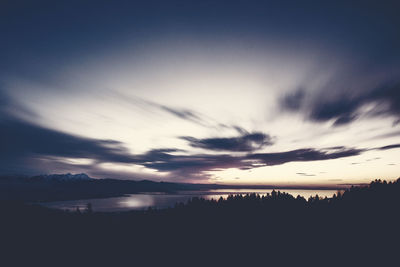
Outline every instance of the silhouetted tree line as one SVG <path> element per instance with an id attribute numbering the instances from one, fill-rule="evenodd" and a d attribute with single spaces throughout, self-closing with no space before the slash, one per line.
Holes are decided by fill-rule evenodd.
<path id="1" fill-rule="evenodd" d="M 276 191 L 266 195 L 251 194 L 241 195 L 230 195 L 227 199 L 207 200 L 200 198 L 192 198 L 188 203 L 177 203 L 174 208 L 139 211 L 104 213 L 93 212 L 90 204 L 79 213 L 48 209 L 38 206 L 14 202 L 0 202 L 1 221 L 0 225 L 1 243 L 7 249 L 2 251 L 2 255 L 8 255 L 14 263 L 23 264 L 28 260 L 36 266 L 63 262 L 70 266 L 92 266 L 100 264 L 111 266 L 135 266 L 162 266 L 191 265 L 215 266 L 218 262 L 224 266 L 232 263 L 250 266 L 254 263 L 266 265 L 275 263 L 301 266 L 314 261 L 322 266 L 334 264 L 341 266 L 396 266 L 400 236 L 400 179 L 393 182 L 377 180 L 366 186 L 354 186 L 336 194 L 331 198 L 323 198 L 316 196 L 306 199 L 300 196 L 295 197 L 287 193 Z M 15 254 L 24 256 L 11 257 Z"/>

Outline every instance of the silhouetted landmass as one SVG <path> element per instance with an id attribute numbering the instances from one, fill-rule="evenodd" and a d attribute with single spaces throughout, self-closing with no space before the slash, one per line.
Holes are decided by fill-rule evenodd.
<path id="1" fill-rule="evenodd" d="M 248 186 L 238 185 L 202 184 L 157 182 L 146 180 L 139 181 L 110 179 L 95 179 L 91 178 L 85 174 L 78 174 L 74 175 L 68 174 L 60 175 L 43 175 L 31 177 L 0 177 L 0 200 L 17 200 L 34 202 L 49 201 L 74 200 L 82 199 L 101 198 L 114 197 L 143 192 L 160 192 L 171 193 L 181 191 L 194 191 L 214 189 L 231 189 L 248 188 Z M 250 187 L 253 189 L 261 188 L 272 189 L 277 187 L 272 186 L 254 185 Z M 329 186 L 322 189 L 332 189 Z M 333 187 L 335 190 L 339 187 Z M 298 186 L 293 188 L 299 188 Z"/>
<path id="2" fill-rule="evenodd" d="M 210 185 L 162 182 L 155 182 L 147 180 L 138 181 L 109 179 L 93 179 L 89 177 L 86 179 L 68 179 L 63 176 L 56 177 L 52 176 L 16 177 L 0 177 L 0 199 L 5 200 L 38 201 L 52 201 L 69 200 L 112 197 L 121 196 L 141 192 L 166 192 L 168 193 L 185 190 L 198 190 L 218 188 L 218 185 Z"/>
<path id="3" fill-rule="evenodd" d="M 34 205 L 29 205 L 19 202 L 2 201 L 0 205 L 1 221 L 0 226 L 1 242 L 6 249 L 1 253 L 18 265 L 29 262 L 31 266 L 55 265 L 82 266 L 156 266 L 196 265 L 209 266 L 237 264 L 252 266 L 256 263 L 262 266 L 292 264 L 289 266 L 307 266 L 312 263 L 322 266 L 334 265 L 341 266 L 396 266 L 398 262 L 400 195 L 400 179 L 394 182 L 376 180 L 366 187 L 352 187 L 329 198 L 312 197 L 307 200 L 302 197 L 274 191 L 266 196 L 254 194 L 229 196 L 227 199 L 209 200 L 194 198 L 187 203 L 181 203 L 169 209 L 108 213 L 93 213 L 89 204 L 86 210 L 71 212 L 49 209 Z"/>

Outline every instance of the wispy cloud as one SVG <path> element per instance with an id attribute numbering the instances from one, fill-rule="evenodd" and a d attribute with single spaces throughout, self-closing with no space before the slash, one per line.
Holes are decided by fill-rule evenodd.
<path id="1" fill-rule="evenodd" d="M 391 131 L 386 133 L 377 135 L 370 138 L 372 140 L 376 139 L 380 139 L 396 137 L 400 137 L 400 130 L 394 130 L 396 131 Z"/>
<path id="2" fill-rule="evenodd" d="M 315 174 L 311 174 L 302 172 L 297 172 L 299 173 L 295 173 L 298 175 L 303 176 L 317 176 Z"/>
<path id="3" fill-rule="evenodd" d="M 382 158 L 379 157 L 374 157 L 376 158 L 371 158 L 366 160 L 367 162 L 372 161 L 378 160 Z"/>
<path id="4" fill-rule="evenodd" d="M 170 105 L 167 105 L 146 99 L 137 96 L 124 94 L 119 92 L 113 92 L 111 96 L 115 97 L 119 100 L 134 106 L 138 106 L 146 110 L 151 111 L 157 110 L 173 116 L 177 118 L 185 121 L 190 122 L 203 127 L 215 129 L 227 129 L 234 130 L 241 134 L 244 133 L 248 133 L 245 129 L 237 125 L 229 125 L 218 121 L 202 113 L 189 108 L 178 107 L 174 107 Z"/>

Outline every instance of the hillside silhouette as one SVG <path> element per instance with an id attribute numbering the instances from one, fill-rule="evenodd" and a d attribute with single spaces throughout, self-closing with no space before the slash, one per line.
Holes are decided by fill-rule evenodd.
<path id="1" fill-rule="evenodd" d="M 136 181 L 132 180 L 106 179 L 100 179 L 92 178 L 83 173 L 74 175 L 67 173 L 68 174 L 40 175 L 31 177 L 9 176 L 0 176 L 0 200 L 15 200 L 27 202 L 41 202 L 101 198 L 116 197 L 143 192 L 157 192 L 172 193 L 182 191 L 197 191 L 215 189 L 236 189 L 249 188 L 249 186 L 243 185 L 211 184 L 178 183 L 168 182 L 158 182 L 147 180 Z M 250 188 L 255 189 L 272 189 L 277 186 L 260 185 L 251 185 Z M 335 189 L 338 187 L 312 187 L 302 186 L 304 187 L 292 186 L 296 189 L 302 188 L 309 189 Z M 292 188 L 290 186 L 285 189 Z"/>
<path id="2" fill-rule="evenodd" d="M 321 198 L 317 196 L 306 199 L 300 196 L 295 197 L 286 193 L 275 191 L 265 196 L 255 194 L 239 195 L 230 195 L 227 199 L 209 200 L 194 198 L 187 203 L 177 203 L 174 208 L 112 213 L 93 212 L 89 203 L 86 210 L 78 210 L 74 212 L 48 209 L 43 207 L 12 201 L 2 201 L 0 205 L 1 221 L 0 226 L 3 255 L 10 256 L 13 263 L 22 265 L 28 261 L 36 266 L 57 263 L 72 266 L 94 266 L 100 264 L 115 266 L 124 263 L 135 263 L 139 266 L 173 266 L 181 264 L 211 266 L 221 263 L 225 266 L 231 263 L 239 264 L 274 263 L 288 264 L 323 261 L 322 267 L 327 263 L 342 266 L 359 266 L 363 264 L 379 264 L 379 266 L 395 266 L 384 264 L 393 260 L 398 251 L 400 216 L 400 179 L 393 182 L 376 180 L 367 186 L 352 187 L 336 194 L 331 198 Z"/>

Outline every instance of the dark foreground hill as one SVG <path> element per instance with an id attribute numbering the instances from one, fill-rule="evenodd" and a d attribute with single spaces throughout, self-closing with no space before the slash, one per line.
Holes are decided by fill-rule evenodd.
<path id="1" fill-rule="evenodd" d="M 277 265 L 302 266 L 314 265 L 325 266 L 398 266 L 398 258 L 400 239 L 400 180 L 391 183 L 376 181 L 365 187 L 353 187 L 329 199 L 312 198 L 308 200 L 275 191 L 269 195 L 264 197 L 254 194 L 243 196 L 230 196 L 227 200 L 209 201 L 196 198 L 186 204 L 178 204 L 174 209 L 138 211 L 118 213 L 94 213 L 89 210 L 81 213 L 50 210 L 42 207 L 13 202 L 1 202 L 0 211 L 1 216 L 0 229 L 3 260 L 7 259 L 20 266 L 160 266 L 228 266 L 232 265 L 253 266 L 273 266 Z"/>

